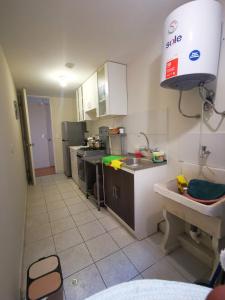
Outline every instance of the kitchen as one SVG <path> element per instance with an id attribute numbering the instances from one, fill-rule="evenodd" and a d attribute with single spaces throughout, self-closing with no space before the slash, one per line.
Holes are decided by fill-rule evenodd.
<path id="1" fill-rule="evenodd" d="M 213 175 L 221 185 L 225 167 L 224 156 L 224 121 L 212 108 L 205 112 L 205 119 L 185 118 L 180 114 L 179 109 L 187 115 L 201 114 L 203 109 L 197 88 L 183 92 L 182 105 L 178 106 L 180 96 L 177 90 L 160 88 L 160 75 L 164 19 L 176 8 L 189 1 L 176 0 L 166 3 L 162 1 L 156 5 L 151 1 L 109 1 L 107 7 L 101 0 L 55 3 L 50 0 L 45 4 L 23 0 L 20 5 L 10 0 L 2 7 L 0 29 L 2 45 L 0 67 L 2 109 L 0 121 L 5 144 L 1 146 L 1 153 L 4 158 L 1 174 L 2 206 L 6 215 L 2 217 L 1 236 L 7 241 L 2 247 L 3 265 L 9 272 L 4 277 L 2 299 L 17 299 L 20 292 L 24 294 L 26 283 L 22 281 L 30 264 L 41 257 L 55 253 L 60 257 L 64 279 L 64 299 L 82 299 L 118 283 L 145 278 L 172 280 L 192 283 L 202 277 L 208 279 L 213 265 L 218 262 L 217 252 L 223 245 L 223 232 L 215 214 L 209 216 L 216 234 L 205 225 L 209 215 L 201 222 L 197 204 L 197 217 L 193 218 L 186 206 L 179 207 L 178 202 L 186 203 L 172 187 L 159 185 L 173 179 L 183 171 L 189 180 L 201 169 L 211 181 Z M 16 116 L 15 87 L 18 92 L 26 85 L 28 96 L 49 97 L 52 117 L 53 145 L 56 164 L 56 175 L 36 177 L 36 186 L 27 186 L 20 121 Z M 84 145 L 71 145 L 70 151 L 71 163 L 71 177 L 64 176 L 61 122 L 78 122 L 86 125 Z M 221 42 L 220 59 L 216 85 L 212 83 L 212 89 L 216 91 L 215 104 L 221 112 L 224 108 L 224 43 Z M 187 218 L 195 232 L 183 227 L 183 221 L 177 222 L 177 214 L 182 220 Z M 103 156 L 118 156 L 113 161 L 102 163 Z M 188 240 L 177 231 L 178 227 L 188 235 Z M 25 269 L 21 268 L 23 252 Z M 168 230 L 169 224 L 174 232 Z M 97 281 L 93 285 L 93 276 Z M 211 256 L 210 263 L 206 261 Z"/>
<path id="2" fill-rule="evenodd" d="M 88 148 L 75 146 L 70 146 L 70 153 L 72 169 L 72 177 L 86 196 L 96 200 L 99 211 L 102 204 L 107 206 L 108 210 L 118 218 L 137 238 L 142 239 L 152 234 L 157 232 L 157 226 L 163 220 L 162 215 L 162 207 L 160 201 L 160 197 L 155 194 L 153 190 L 154 183 L 162 181 L 166 178 L 166 158 L 164 152 L 162 152 L 163 157 L 157 162 L 152 161 L 152 155 L 159 153 L 159 149 L 150 148 L 148 137 L 142 132 L 138 134 L 138 138 L 145 145 L 139 146 L 135 153 L 127 153 L 126 144 L 127 133 L 125 127 L 113 128 L 103 126 L 98 128 L 98 136 L 87 138 Z M 99 69 L 76 90 L 77 116 L 77 120 L 81 121 L 87 121 L 87 127 L 91 129 L 93 120 L 102 117 L 106 117 L 111 118 L 117 116 L 123 122 L 127 112 L 127 107 L 126 66 L 124 65 L 112 62 L 107 62 Z M 114 160 L 122 158 L 122 170 L 113 169 L 106 166 L 111 164 L 107 162 L 102 168 L 102 161 L 106 155 L 113 155 Z"/>

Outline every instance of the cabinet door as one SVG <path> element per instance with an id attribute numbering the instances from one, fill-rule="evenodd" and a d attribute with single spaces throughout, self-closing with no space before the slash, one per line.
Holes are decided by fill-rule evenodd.
<path id="1" fill-rule="evenodd" d="M 89 109 L 91 110 L 96 109 L 97 105 L 98 97 L 97 78 L 97 72 L 95 72 L 89 79 Z"/>
<path id="2" fill-rule="evenodd" d="M 98 96 L 97 83 L 97 74 L 96 72 L 83 84 L 82 89 L 83 87 L 83 97 L 84 107 L 84 111 L 87 112 L 91 110 L 96 109 Z"/>
<path id="3" fill-rule="evenodd" d="M 78 89 L 76 89 L 75 94 L 76 107 L 76 111 L 77 119 L 78 122 L 81 121 L 80 118 L 80 111 L 79 102 L 79 98 Z"/>
<path id="4" fill-rule="evenodd" d="M 108 114 L 111 115 L 127 115 L 127 90 L 126 81 L 127 83 L 126 76 L 126 66 L 124 65 L 112 62 L 107 62 L 105 65 L 106 72 L 107 76 L 108 88 L 109 91 L 108 96 L 108 107 L 109 105 Z"/>
<path id="5" fill-rule="evenodd" d="M 122 170 L 117 170 L 117 171 L 110 167 L 104 167 L 104 176 L 106 204 L 109 207 L 126 223 L 133 229 L 135 228 L 134 219 L 134 175 Z"/>
<path id="6" fill-rule="evenodd" d="M 135 226 L 134 213 L 134 175 L 128 172 L 121 170 L 120 183 L 121 187 L 120 202 L 119 208 L 120 212 L 120 216 L 134 231 Z"/>
<path id="7" fill-rule="evenodd" d="M 102 116 L 107 115 L 107 98 L 108 94 L 107 87 L 107 81 L 105 65 L 102 66 L 102 67 L 98 69 L 97 75 L 98 91 L 98 99 L 97 112 L 97 116 Z"/>
<path id="8" fill-rule="evenodd" d="M 113 199 L 114 195 L 113 178 L 112 171 L 110 167 L 104 166 L 104 183 L 105 197 L 105 201 L 106 205 L 114 211 Z"/>
<path id="9" fill-rule="evenodd" d="M 83 102 L 84 112 L 88 111 L 88 81 L 87 81 L 83 83 L 82 88 L 83 98 Z"/>
<path id="10" fill-rule="evenodd" d="M 79 87 L 78 90 L 78 94 L 79 110 L 79 121 L 84 121 L 84 113 L 83 100 L 83 96 L 82 87 Z"/>

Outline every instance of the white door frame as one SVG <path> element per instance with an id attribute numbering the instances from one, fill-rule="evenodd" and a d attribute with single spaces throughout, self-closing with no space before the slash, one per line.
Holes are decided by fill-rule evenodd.
<path id="1" fill-rule="evenodd" d="M 26 89 L 24 88 L 22 89 L 21 98 L 21 104 L 23 121 L 24 131 L 25 136 L 24 137 L 24 145 L 26 148 L 27 157 L 25 159 L 29 160 L 28 161 L 29 175 L 31 181 L 30 183 L 34 185 L 36 184 L 36 179 L 34 167 L 33 153 L 32 149 L 33 145 L 31 136 L 30 123 L 28 109 L 28 103 Z"/>
<path id="2" fill-rule="evenodd" d="M 44 99 L 42 98 L 48 99 L 49 103 L 50 113 L 49 111 L 50 115 L 51 129 L 52 137 L 53 153 L 53 157 L 55 169 L 56 172 L 56 145 L 55 143 L 53 131 L 54 131 L 52 119 L 52 108 L 51 101 L 49 96 L 44 96 L 32 95 L 30 94 L 26 96 L 40 99 Z"/>

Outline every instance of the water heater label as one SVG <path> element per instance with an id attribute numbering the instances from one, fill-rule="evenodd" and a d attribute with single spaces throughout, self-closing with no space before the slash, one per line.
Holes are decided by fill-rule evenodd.
<path id="1" fill-rule="evenodd" d="M 171 60 L 166 63 L 166 79 L 168 79 L 172 77 L 177 76 L 178 70 L 178 58 Z"/>
<path id="2" fill-rule="evenodd" d="M 192 53 L 189 54 L 189 59 L 193 61 L 195 61 L 199 59 L 200 57 L 200 51 L 198 50 L 194 50 L 190 52 Z"/>

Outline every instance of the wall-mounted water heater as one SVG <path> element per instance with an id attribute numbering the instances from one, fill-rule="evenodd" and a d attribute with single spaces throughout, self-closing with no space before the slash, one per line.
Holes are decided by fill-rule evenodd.
<path id="1" fill-rule="evenodd" d="M 222 11 L 221 4 L 214 0 L 197 0 L 186 3 L 174 10 L 166 19 L 164 29 L 164 35 L 163 52 L 161 72 L 161 86 L 167 88 L 182 90 L 188 90 L 200 85 L 200 83 L 206 83 L 216 78 L 217 73 L 220 49 L 221 37 Z"/>

